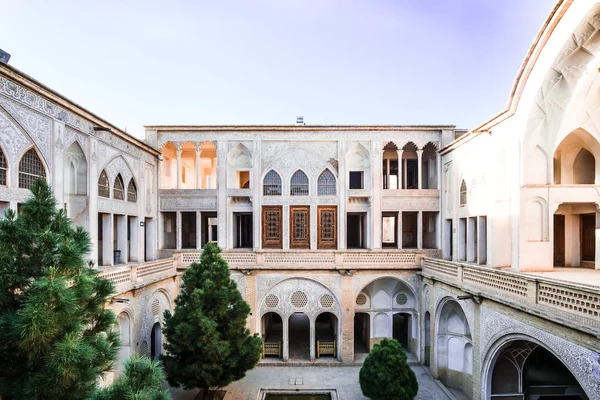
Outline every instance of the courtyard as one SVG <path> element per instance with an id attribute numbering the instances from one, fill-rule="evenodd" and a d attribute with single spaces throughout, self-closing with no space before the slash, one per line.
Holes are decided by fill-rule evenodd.
<path id="1" fill-rule="evenodd" d="M 261 389 L 309 390 L 314 389 L 335 389 L 339 400 L 362 400 L 367 398 L 362 395 L 359 383 L 359 376 L 360 366 L 330 366 L 304 367 L 258 367 L 248 372 L 246 377 L 228 386 L 225 400 L 256 400 Z M 442 400 L 451 399 L 440 387 L 438 383 L 433 379 L 427 370 L 421 366 L 411 366 L 418 380 L 420 390 L 414 400 Z M 197 394 L 198 390 L 186 391 L 178 389 L 172 389 L 173 399 L 178 400 L 193 400 Z"/>

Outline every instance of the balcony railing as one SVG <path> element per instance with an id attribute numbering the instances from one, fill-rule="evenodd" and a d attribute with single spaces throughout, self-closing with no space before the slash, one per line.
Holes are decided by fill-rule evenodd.
<path id="1" fill-rule="evenodd" d="M 417 250 L 413 251 L 391 250 L 364 250 L 358 251 L 354 250 L 338 251 L 284 251 L 262 251 L 258 252 L 248 251 L 224 251 L 220 253 L 232 269 L 243 269 L 251 267 L 258 267 L 262 269 L 279 269 L 283 268 L 300 269 L 333 269 L 337 268 L 362 269 L 384 268 L 389 269 L 414 269 L 419 266 L 421 258 L 430 255 L 435 255 L 439 250 Z M 182 251 L 174 253 L 178 268 L 184 268 L 200 260 L 201 251 Z"/>
<path id="2" fill-rule="evenodd" d="M 173 258 L 169 258 L 135 265 L 101 269 L 100 276 L 113 282 L 116 290 L 116 294 L 123 293 L 146 285 L 150 283 L 170 277 L 175 276 L 177 272 Z"/>
<path id="3" fill-rule="evenodd" d="M 600 335 L 600 288 L 596 287 L 513 272 L 431 258 L 423 257 L 421 276 L 459 287 L 465 292 L 487 298 L 559 323 L 565 324 L 565 320 L 571 322 L 569 326 L 582 331 L 596 335 Z"/>

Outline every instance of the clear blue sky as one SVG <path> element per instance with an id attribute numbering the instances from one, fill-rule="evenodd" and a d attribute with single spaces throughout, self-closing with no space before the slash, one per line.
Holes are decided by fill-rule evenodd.
<path id="1" fill-rule="evenodd" d="M 451 124 L 470 129 L 503 109 L 515 77 L 532 41 L 556 2 L 551 0 L 219 0 L 206 1 L 160 0 L 49 1 L 1 0 L 0 47 L 12 55 L 10 64 L 134 135 L 143 136 L 143 124 L 294 124 L 296 115 L 303 115 L 307 124 Z"/>

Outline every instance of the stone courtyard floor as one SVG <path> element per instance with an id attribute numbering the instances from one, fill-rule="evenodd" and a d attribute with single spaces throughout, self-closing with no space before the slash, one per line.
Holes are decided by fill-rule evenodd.
<path id="1" fill-rule="evenodd" d="M 312 389 L 337 389 L 338 400 L 366 400 L 367 398 L 362 395 L 358 377 L 361 366 L 323 366 L 281 367 L 264 366 L 256 368 L 249 372 L 245 378 L 228 386 L 225 400 L 257 400 L 261 389 L 307 390 Z M 427 370 L 421 366 L 411 366 L 417 377 L 419 384 L 419 391 L 414 400 L 446 400 L 450 399 L 431 376 Z M 193 400 L 198 391 L 185 391 L 178 389 L 172 389 L 174 400 Z"/>

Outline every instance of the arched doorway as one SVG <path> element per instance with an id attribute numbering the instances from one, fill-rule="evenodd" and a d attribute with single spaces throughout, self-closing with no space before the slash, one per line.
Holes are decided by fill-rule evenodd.
<path id="1" fill-rule="evenodd" d="M 463 397 L 472 398 L 472 354 L 473 350 L 471 332 L 465 313 L 459 303 L 454 300 L 446 300 L 439 308 L 436 354 L 437 358 L 437 376 L 440 381 L 451 390 L 462 392 L 457 394 L 457 397 Z"/>
<path id="2" fill-rule="evenodd" d="M 409 329 L 411 321 L 411 315 L 406 313 L 397 313 L 393 315 L 393 333 L 392 337 L 400 343 L 404 349 L 408 351 L 409 343 Z"/>
<path id="3" fill-rule="evenodd" d="M 424 365 L 429 366 L 430 364 L 430 346 L 431 336 L 430 338 L 431 332 L 430 328 L 431 322 L 431 317 L 429 311 L 426 311 L 424 317 L 424 337 L 423 344 L 424 342 L 423 349 L 423 361 Z"/>
<path id="4" fill-rule="evenodd" d="M 301 312 L 296 312 L 289 317 L 288 326 L 289 358 L 293 360 L 310 360 L 310 321 L 307 315 Z"/>
<path id="5" fill-rule="evenodd" d="M 151 336 L 151 360 L 158 360 L 162 352 L 162 329 L 160 323 L 156 322 L 152 327 Z"/>
<path id="6" fill-rule="evenodd" d="M 315 346 L 317 359 L 326 356 L 337 357 L 337 349 L 339 345 L 338 338 L 338 334 L 339 330 L 337 317 L 333 314 L 329 312 L 324 312 L 317 316 L 315 323 Z"/>
<path id="7" fill-rule="evenodd" d="M 263 345 L 263 357 L 271 356 L 282 357 L 283 335 L 283 322 L 281 317 L 276 312 L 269 312 L 264 314 L 261 321 Z"/>
<path id="8" fill-rule="evenodd" d="M 487 398 L 551 400 L 559 399 L 568 400 L 589 400 L 587 396 L 577 380 L 565 365 L 552 353 L 538 344 L 527 340 L 513 340 L 499 350 L 490 370 Z"/>

